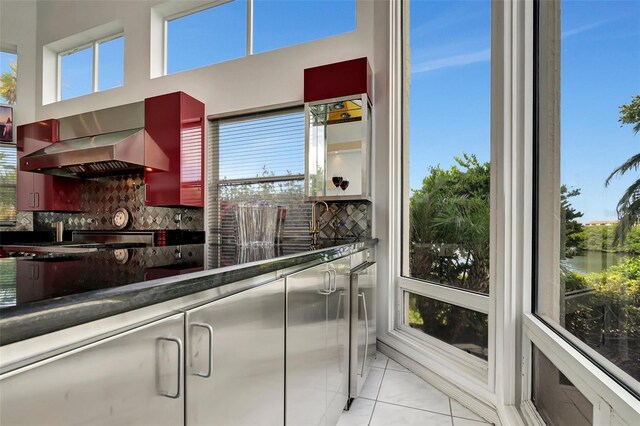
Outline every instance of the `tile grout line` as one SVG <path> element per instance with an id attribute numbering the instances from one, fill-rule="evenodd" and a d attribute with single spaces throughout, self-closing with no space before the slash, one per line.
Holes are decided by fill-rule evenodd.
<path id="1" fill-rule="evenodd" d="M 383 371 L 383 376 L 380 383 L 378 391 L 376 395 L 375 401 L 374 404 L 368 424 L 368 426 L 371 424 L 374 415 L 378 400 L 379 395 L 386 372 L 387 367 L 389 358 L 387 357 Z"/>
<path id="2" fill-rule="evenodd" d="M 450 412 L 451 418 L 451 425 L 454 426 L 455 426 L 454 419 L 453 421 L 453 417 L 452 404 L 450 396 L 448 399 Z"/>
<path id="3" fill-rule="evenodd" d="M 437 414 L 443 416 L 447 416 L 451 417 L 453 416 L 444 413 L 428 410 L 420 408 L 413 407 L 395 403 L 384 401 L 375 401 L 377 402 L 381 402 L 381 403 L 409 409 L 414 410 L 421 411 L 433 414 Z M 464 419 L 467 420 L 473 420 L 471 419 Z"/>

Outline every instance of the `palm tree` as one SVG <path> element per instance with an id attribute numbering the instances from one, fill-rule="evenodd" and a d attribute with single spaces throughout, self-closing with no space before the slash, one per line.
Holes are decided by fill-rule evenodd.
<path id="1" fill-rule="evenodd" d="M 630 229 L 639 222 L 640 216 L 640 179 L 638 179 L 627 188 L 620 199 L 617 205 L 617 210 L 619 221 L 616 232 L 614 243 L 618 242 L 623 243 L 626 239 L 627 234 Z M 620 117 L 619 121 L 623 124 L 630 124 L 634 125 L 633 130 L 636 135 L 640 130 L 640 95 L 635 95 L 629 104 L 622 105 L 620 108 Z M 634 155 L 614 170 L 605 181 L 605 186 L 608 186 L 614 176 L 621 176 L 632 170 L 637 171 L 640 167 L 640 153 Z"/>
<path id="2" fill-rule="evenodd" d="M 12 63 L 8 66 L 10 67 L 10 71 L 3 73 L 0 77 L 0 97 L 3 97 L 7 103 L 11 104 L 15 104 L 16 100 L 17 74 L 17 63 Z"/>

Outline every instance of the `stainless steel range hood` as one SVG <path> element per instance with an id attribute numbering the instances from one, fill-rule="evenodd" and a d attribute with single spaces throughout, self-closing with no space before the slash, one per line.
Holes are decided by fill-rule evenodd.
<path id="1" fill-rule="evenodd" d="M 145 168 L 168 170 L 169 160 L 144 130 L 144 110 L 142 102 L 92 112 L 64 118 L 59 120 L 61 139 L 67 139 L 52 144 L 21 158 L 20 163 L 20 170 L 70 177 L 85 178 L 136 172 Z"/>

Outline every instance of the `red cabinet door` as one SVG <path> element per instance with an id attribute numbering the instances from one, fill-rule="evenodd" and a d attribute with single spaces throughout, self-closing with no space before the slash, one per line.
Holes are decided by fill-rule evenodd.
<path id="1" fill-rule="evenodd" d="M 145 202 L 147 206 L 181 206 L 204 207 L 204 104 L 182 92 L 176 92 L 145 99 L 145 129 L 148 137 L 152 139 L 169 159 L 169 171 L 145 170 L 145 183 L 146 187 Z"/>
<path id="2" fill-rule="evenodd" d="M 80 180 L 28 172 L 24 172 L 19 170 L 17 174 L 17 208 L 21 211 L 82 211 L 82 184 Z M 23 156 L 43 148 L 58 140 L 58 120 L 46 120 L 39 122 L 18 126 L 17 133 L 18 165 Z"/>

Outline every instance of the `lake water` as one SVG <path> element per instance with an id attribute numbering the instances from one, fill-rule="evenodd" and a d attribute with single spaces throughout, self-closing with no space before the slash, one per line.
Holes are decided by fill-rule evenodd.
<path id="1" fill-rule="evenodd" d="M 573 271 L 584 274 L 594 272 L 600 272 L 605 269 L 620 262 L 626 255 L 624 254 L 600 252 L 596 251 L 590 251 L 585 253 L 585 255 L 577 256 L 566 259 L 566 262 Z"/>

